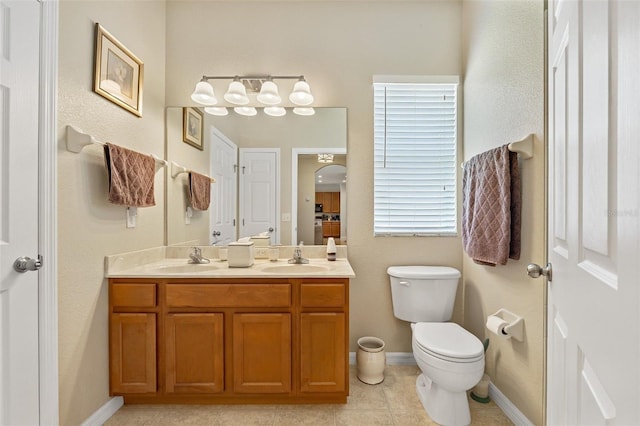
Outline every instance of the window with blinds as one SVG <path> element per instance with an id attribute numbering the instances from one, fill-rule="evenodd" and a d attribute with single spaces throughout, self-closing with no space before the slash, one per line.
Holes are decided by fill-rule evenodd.
<path id="1" fill-rule="evenodd" d="M 416 236 L 457 235 L 456 207 L 457 84 L 374 83 L 374 235 L 379 236 Z"/>

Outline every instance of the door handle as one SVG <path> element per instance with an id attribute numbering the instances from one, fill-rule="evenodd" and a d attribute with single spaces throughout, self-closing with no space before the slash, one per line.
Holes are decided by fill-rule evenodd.
<path id="1" fill-rule="evenodd" d="M 269 227 L 268 229 L 268 233 L 269 231 L 270 233 L 274 231 L 274 228 L 273 227 Z"/>
<path id="2" fill-rule="evenodd" d="M 221 231 L 213 231 L 212 236 L 216 237 L 221 235 Z"/>
<path id="3" fill-rule="evenodd" d="M 15 271 L 22 273 L 29 271 L 35 271 L 41 268 L 43 264 L 43 259 L 40 254 L 37 259 L 33 259 L 28 257 L 20 257 L 16 259 L 13 265 Z"/>
<path id="4" fill-rule="evenodd" d="M 542 275 L 547 277 L 548 281 L 552 282 L 552 267 L 551 263 L 547 263 L 544 267 L 534 263 L 532 263 L 527 266 L 527 273 L 530 277 L 534 278 L 538 278 Z"/>

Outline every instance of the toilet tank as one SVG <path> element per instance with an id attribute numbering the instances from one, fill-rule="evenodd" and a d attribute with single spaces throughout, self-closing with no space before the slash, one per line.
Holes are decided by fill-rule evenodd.
<path id="1" fill-rule="evenodd" d="M 443 266 L 391 266 L 386 270 L 390 278 L 394 315 L 398 319 L 411 322 L 445 322 L 450 320 L 452 315 L 458 283 L 461 274 L 457 269 Z"/>

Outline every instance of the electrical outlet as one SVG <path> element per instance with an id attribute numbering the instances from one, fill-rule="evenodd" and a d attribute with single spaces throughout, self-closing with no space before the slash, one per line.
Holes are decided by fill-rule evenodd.
<path id="1" fill-rule="evenodd" d="M 268 258 L 268 247 L 254 247 L 254 254 L 255 258 Z"/>

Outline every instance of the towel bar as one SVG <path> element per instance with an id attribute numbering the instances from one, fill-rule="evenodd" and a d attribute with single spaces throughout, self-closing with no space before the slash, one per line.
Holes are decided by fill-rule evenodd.
<path id="1" fill-rule="evenodd" d="M 71 125 L 66 125 L 66 146 L 68 151 L 75 153 L 80 153 L 87 145 L 99 145 L 104 146 L 105 143 L 98 140 L 93 136 L 83 132 Z M 167 161 L 162 159 L 154 154 L 150 154 L 156 160 L 156 172 L 162 167 L 169 165 Z"/>
<path id="2" fill-rule="evenodd" d="M 533 157 L 533 140 L 534 136 L 533 134 L 529 134 L 521 140 L 509 143 L 508 146 L 509 151 L 518 153 L 520 159 L 524 160 L 529 159 Z M 461 162 L 461 168 L 464 168 L 465 162 Z"/>
<path id="3" fill-rule="evenodd" d="M 177 163 L 173 161 L 171 163 L 171 177 L 174 179 L 179 175 L 183 173 L 188 173 L 192 171 L 186 168 L 187 167 L 182 166 Z M 210 178 L 211 182 L 214 183 L 216 182 L 215 178 Z"/>

